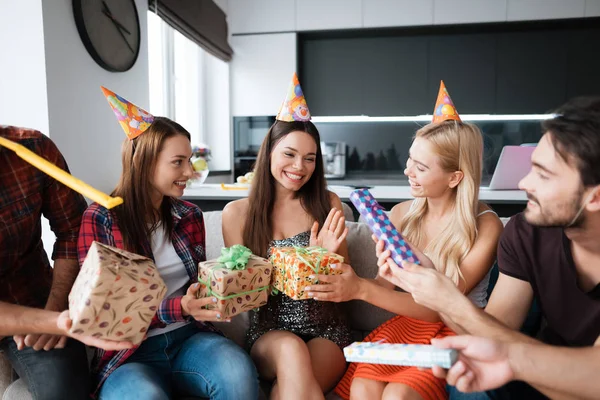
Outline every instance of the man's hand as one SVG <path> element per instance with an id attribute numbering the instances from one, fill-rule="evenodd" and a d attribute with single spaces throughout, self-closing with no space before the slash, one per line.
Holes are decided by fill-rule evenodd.
<path id="1" fill-rule="evenodd" d="M 12 337 L 17 345 L 18 350 L 21 350 L 26 347 L 32 347 L 35 351 L 43 350 L 48 351 L 54 349 L 60 349 L 64 348 L 66 344 L 67 338 L 66 336 L 53 335 L 47 334 L 29 334 L 25 335 L 16 335 Z"/>
<path id="2" fill-rule="evenodd" d="M 450 279 L 436 270 L 431 268 L 426 268 L 413 263 L 406 262 L 402 262 L 402 269 L 390 258 L 387 258 L 386 262 L 379 267 L 379 275 L 412 295 L 415 302 L 437 312 L 447 314 L 455 307 L 457 307 L 463 302 L 468 300 Z"/>
<path id="3" fill-rule="evenodd" d="M 508 343 L 485 338 L 470 336 L 454 336 L 441 339 L 432 339 L 432 344 L 439 348 L 451 348 L 459 351 L 459 360 L 448 371 L 438 366 L 433 366 L 432 373 L 439 378 L 445 378 L 449 384 L 455 386 L 460 392 L 479 392 L 497 388 L 514 379 L 515 375 L 509 361 Z"/>

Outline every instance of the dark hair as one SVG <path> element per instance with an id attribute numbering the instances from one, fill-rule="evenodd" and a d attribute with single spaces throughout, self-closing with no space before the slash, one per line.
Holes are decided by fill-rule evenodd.
<path id="1" fill-rule="evenodd" d="M 127 140 L 123 143 L 122 154 L 122 172 L 118 183 L 111 195 L 123 197 L 123 204 L 111 211 L 115 214 L 122 235 L 125 249 L 135 253 L 143 254 L 143 245 L 161 222 L 169 237 L 173 229 L 173 222 L 171 214 L 171 201 L 170 197 L 164 197 L 158 218 L 151 201 L 151 178 L 155 168 L 158 155 L 163 148 L 167 139 L 176 135 L 182 135 L 190 139 L 190 133 L 179 124 L 164 117 L 155 117 L 154 121 L 144 133 L 132 140 Z"/>
<path id="2" fill-rule="evenodd" d="M 575 162 L 584 187 L 594 186 L 600 184 L 600 96 L 595 96 L 574 98 L 556 110 L 557 117 L 542 122 L 542 128 L 547 132 L 556 151 L 563 160 Z"/>
<path id="3" fill-rule="evenodd" d="M 296 197 L 300 199 L 301 204 L 304 209 L 310 215 L 322 226 L 331 207 L 329 195 L 326 186 L 323 159 L 320 146 L 320 136 L 318 130 L 312 122 L 302 122 L 296 121 L 292 122 L 276 121 L 271 127 L 262 143 L 258 154 L 252 186 L 249 196 L 249 208 L 243 232 L 243 242 L 254 254 L 266 256 L 269 244 L 273 237 L 273 233 L 271 217 L 275 200 L 275 182 L 271 172 L 271 155 L 278 142 L 290 133 L 296 131 L 304 132 L 310 135 L 316 143 L 317 150 L 315 161 L 315 169 L 310 179 L 296 192 Z"/>

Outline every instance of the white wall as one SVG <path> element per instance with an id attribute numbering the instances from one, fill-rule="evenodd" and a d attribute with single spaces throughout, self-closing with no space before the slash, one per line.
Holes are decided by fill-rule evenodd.
<path id="1" fill-rule="evenodd" d="M 47 103 L 44 43 L 43 34 L 42 5 L 41 0 L 21 0 L 17 1 L 1 0 L 0 5 L 0 14 L 2 22 L 0 24 L 0 85 L 0 124 L 34 128 L 48 135 L 49 128 Z"/>
<path id="2" fill-rule="evenodd" d="M 74 21 L 71 0 L 43 1 L 43 18 L 49 126 L 50 135 L 61 150 L 66 159 L 73 174 L 98 189 L 109 192 L 114 188 L 121 170 L 120 151 L 125 135 L 115 117 L 100 89 L 101 84 L 144 108 L 148 108 L 149 96 L 147 38 L 147 0 L 136 0 L 141 29 L 141 46 L 139 56 L 136 63 L 131 70 L 123 73 L 114 73 L 106 71 L 94 62 L 81 41 Z M 19 2 L 10 2 L 12 6 Z"/>

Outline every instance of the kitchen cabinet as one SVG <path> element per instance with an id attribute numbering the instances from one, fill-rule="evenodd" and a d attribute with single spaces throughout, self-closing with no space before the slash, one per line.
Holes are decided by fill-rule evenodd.
<path id="1" fill-rule="evenodd" d="M 434 19 L 433 23 L 437 25 L 474 23 L 493 22 L 502 22 L 506 21 L 507 0 L 435 0 L 433 17 Z"/>
<path id="2" fill-rule="evenodd" d="M 532 20 L 555 19 L 568 18 L 581 18 L 585 16 L 586 0 L 508 0 L 507 17 L 507 21 Z"/>
<path id="3" fill-rule="evenodd" d="M 411 0 L 365 0 L 363 3 L 363 28 L 406 26 L 433 25 L 433 14 L 434 0 L 421 0 L 417 1 Z"/>
<path id="4" fill-rule="evenodd" d="M 281 33 L 276 34 L 242 35 L 231 37 L 230 43 L 234 51 L 234 55 L 230 65 L 231 103 L 232 116 L 259 116 L 276 115 L 285 97 L 286 91 L 297 68 L 296 33 Z"/>
<path id="5" fill-rule="evenodd" d="M 227 17 L 229 29 L 232 34 L 264 33 L 271 32 L 294 32 L 296 29 L 295 9 L 296 5 L 296 0 L 229 0 Z"/>
<path id="6" fill-rule="evenodd" d="M 296 0 L 296 29 L 299 31 L 322 30 L 341 29 L 362 28 L 362 0 Z"/>

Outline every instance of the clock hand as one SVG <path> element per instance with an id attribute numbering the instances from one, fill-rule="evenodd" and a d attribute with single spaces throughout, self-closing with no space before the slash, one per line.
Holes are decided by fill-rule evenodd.
<path id="1" fill-rule="evenodd" d="M 119 26 L 119 28 L 126 32 L 126 33 L 130 35 L 132 33 L 128 30 L 120 23 L 113 17 L 111 13 L 105 10 L 103 10 L 103 13 L 115 24 Z"/>
<path id="2" fill-rule="evenodd" d="M 135 53 L 134 49 L 133 49 L 129 43 L 121 30 L 117 24 L 115 22 L 115 26 L 120 35 L 123 39 L 132 53 Z"/>
<path id="3" fill-rule="evenodd" d="M 121 36 L 132 53 L 135 53 L 134 49 L 133 49 L 129 43 L 121 30 L 122 29 L 124 29 L 126 33 L 130 34 L 130 32 L 125 28 L 113 17 L 111 12 L 108 6 L 104 0 L 102 0 L 103 8 L 103 13 L 112 21 L 120 35 Z"/>

